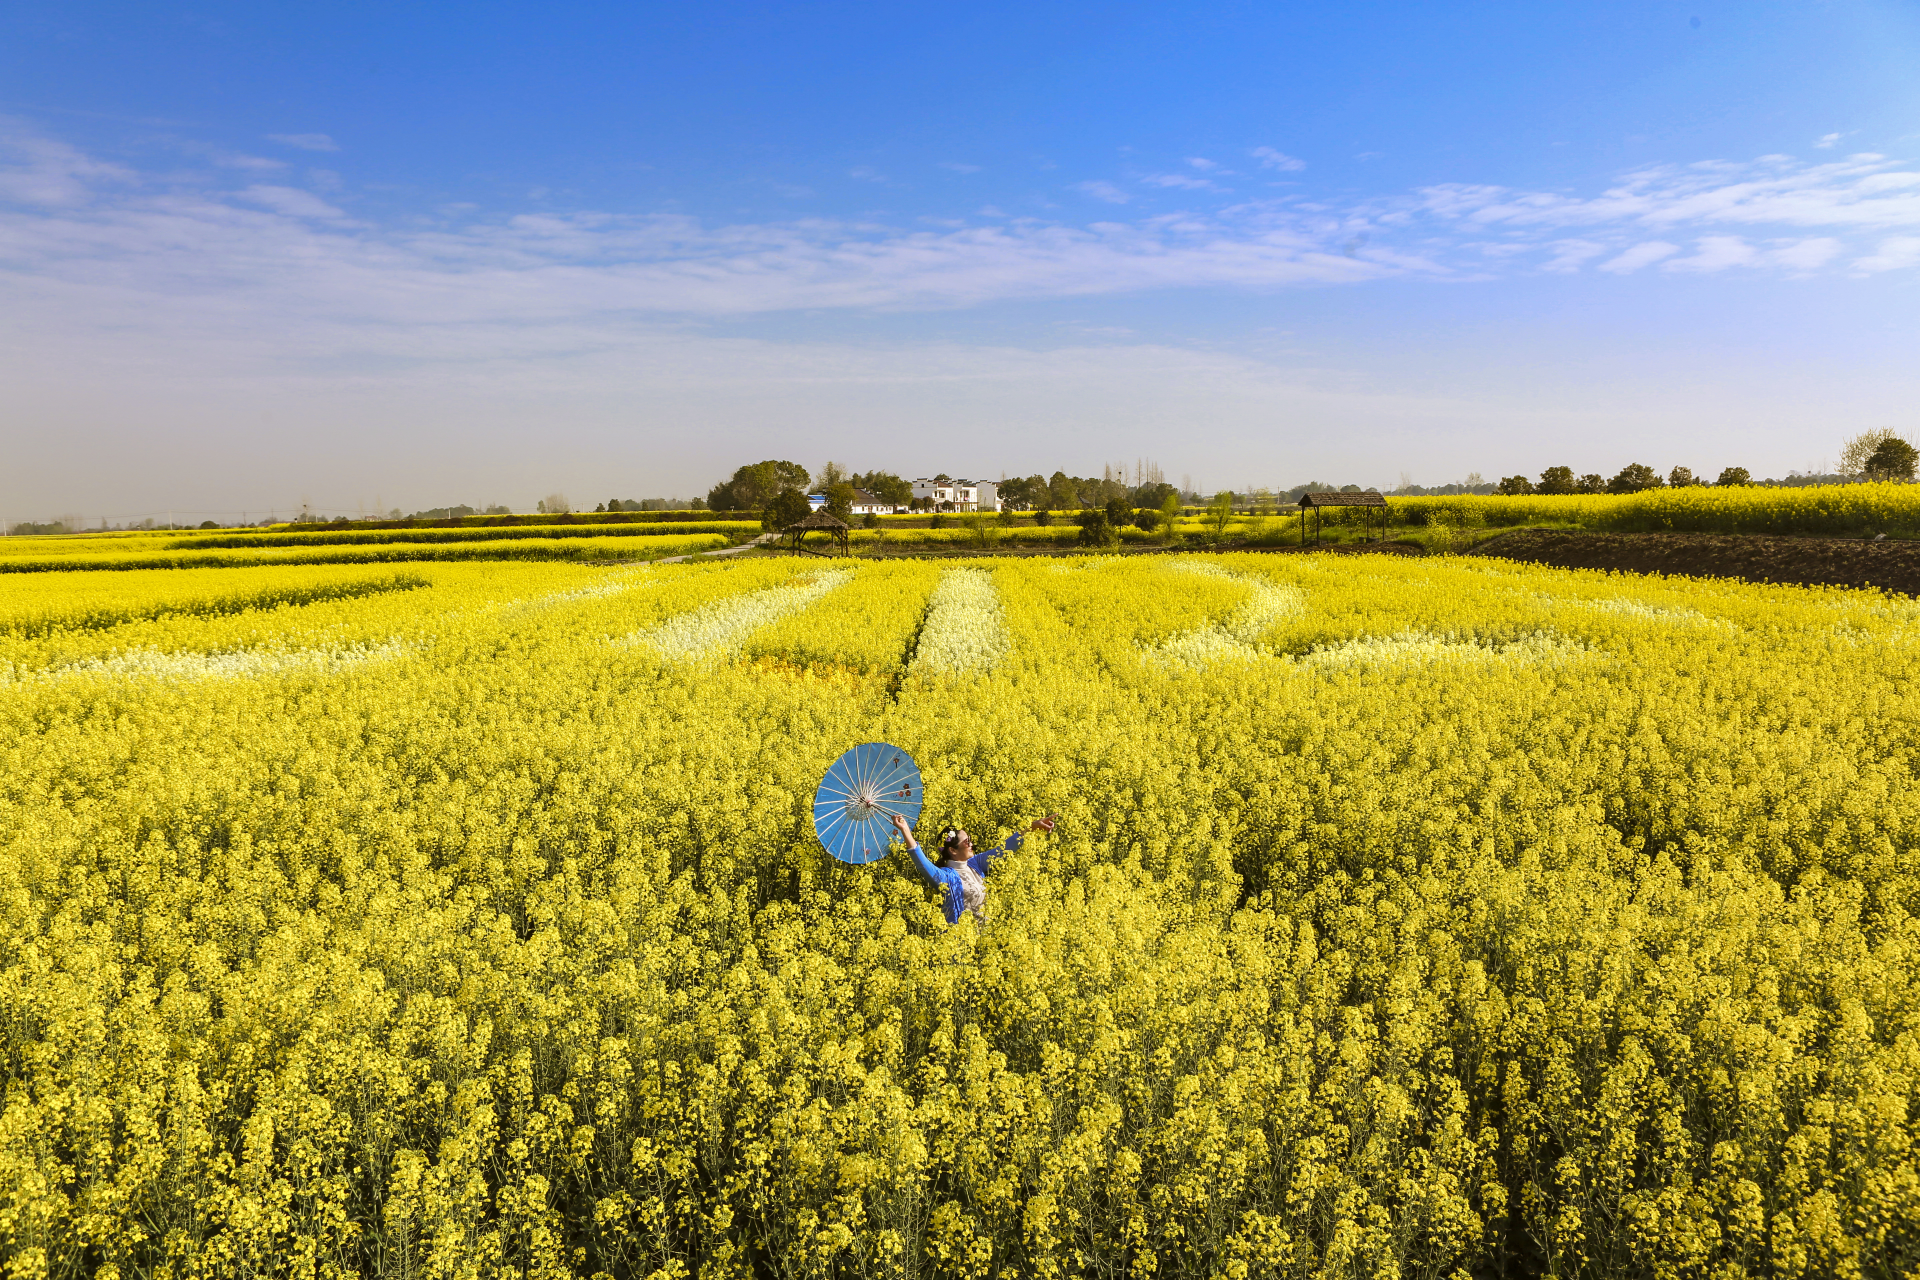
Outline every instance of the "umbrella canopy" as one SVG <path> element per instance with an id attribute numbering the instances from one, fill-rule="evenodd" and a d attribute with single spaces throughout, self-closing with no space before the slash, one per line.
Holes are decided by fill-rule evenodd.
<path id="1" fill-rule="evenodd" d="M 830 765 L 816 793 L 812 812 L 816 835 L 832 857 L 851 864 L 867 864 L 884 856 L 894 833 L 890 820 L 895 813 L 905 816 L 910 826 L 917 820 L 925 800 L 918 766 L 904 750 L 879 742 L 855 746 Z"/>

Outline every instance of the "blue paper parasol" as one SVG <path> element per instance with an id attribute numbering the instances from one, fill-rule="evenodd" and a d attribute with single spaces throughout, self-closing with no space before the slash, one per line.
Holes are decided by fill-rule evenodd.
<path id="1" fill-rule="evenodd" d="M 814 797 L 813 818 L 816 835 L 832 857 L 850 864 L 867 864 L 886 855 L 889 840 L 896 837 L 890 817 L 901 813 L 911 826 L 921 813 L 924 797 L 919 769 L 907 752 L 885 743 L 865 743 L 846 752 L 829 767 Z"/>

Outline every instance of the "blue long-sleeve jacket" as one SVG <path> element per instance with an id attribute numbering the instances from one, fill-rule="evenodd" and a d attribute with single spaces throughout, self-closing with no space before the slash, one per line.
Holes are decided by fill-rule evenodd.
<path id="1" fill-rule="evenodd" d="M 959 876 L 954 872 L 931 861 L 917 843 L 910 845 L 910 852 L 923 878 L 943 890 L 945 916 L 949 926 L 957 924 L 965 909 L 964 895 Z M 1024 833 L 1014 833 L 999 847 L 977 853 L 966 864 L 984 879 L 993 858 L 1019 850 L 1024 840 Z"/>

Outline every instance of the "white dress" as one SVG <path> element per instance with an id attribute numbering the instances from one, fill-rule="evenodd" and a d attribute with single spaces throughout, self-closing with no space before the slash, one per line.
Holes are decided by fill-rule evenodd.
<path id="1" fill-rule="evenodd" d="M 965 909 L 971 913 L 980 924 L 988 923 L 985 909 L 986 889 L 983 877 L 966 863 L 948 864 L 947 869 L 955 873 L 960 882 Z"/>

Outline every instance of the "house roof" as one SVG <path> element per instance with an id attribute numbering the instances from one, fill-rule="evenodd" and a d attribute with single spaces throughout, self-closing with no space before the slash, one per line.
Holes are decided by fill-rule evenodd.
<path id="1" fill-rule="evenodd" d="M 1387 506 L 1385 499 L 1376 492 L 1311 492 L 1301 496 L 1298 503 L 1302 507 L 1360 506 Z"/>

